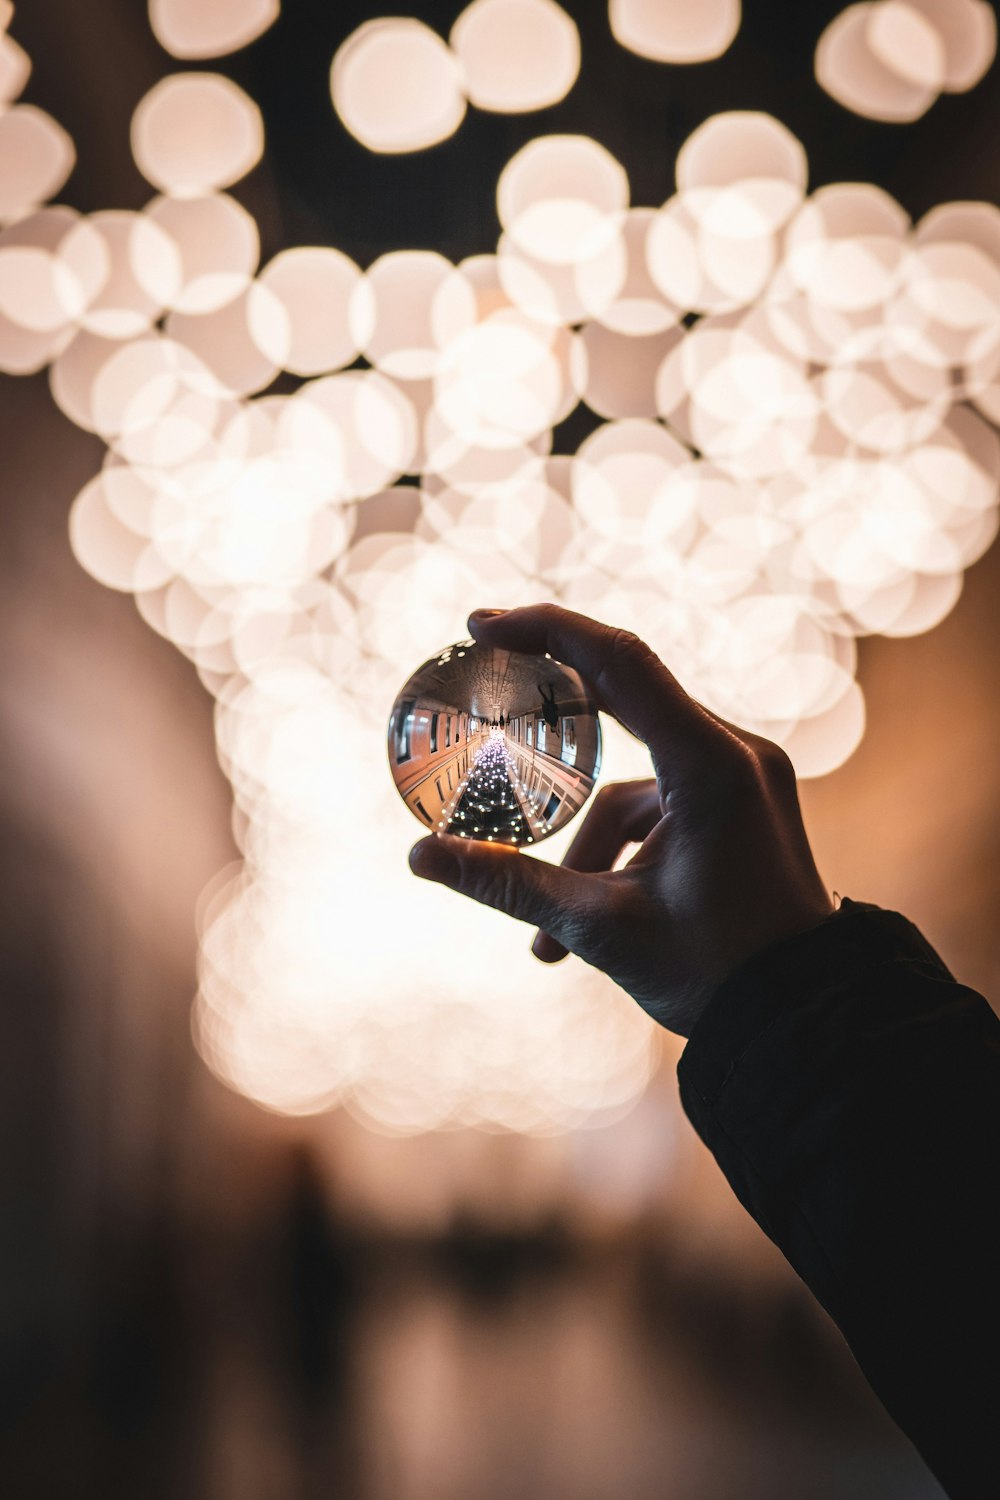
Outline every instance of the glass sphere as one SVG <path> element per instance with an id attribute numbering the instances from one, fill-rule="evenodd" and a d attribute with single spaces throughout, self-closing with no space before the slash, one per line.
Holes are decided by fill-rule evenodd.
<path id="1" fill-rule="evenodd" d="M 416 670 L 397 695 L 388 725 L 388 755 L 396 789 L 426 830 L 517 846 L 535 844 L 565 826 L 585 804 L 594 786 L 601 762 L 601 731 L 596 705 L 577 672 L 545 655 L 530 655 L 485 647 L 468 640 L 447 647 Z"/>

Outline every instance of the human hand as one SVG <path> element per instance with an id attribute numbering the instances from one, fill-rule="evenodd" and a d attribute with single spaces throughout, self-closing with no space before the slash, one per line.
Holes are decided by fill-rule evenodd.
<path id="1" fill-rule="evenodd" d="M 635 636 L 550 604 L 471 615 L 468 628 L 480 645 L 530 653 L 547 653 L 579 671 L 603 708 L 646 743 L 651 753 L 655 781 L 610 784 L 601 789 L 562 866 L 554 866 L 505 847 L 439 834 L 421 840 L 410 853 L 413 872 L 540 928 L 533 950 L 544 961 L 554 962 L 570 951 L 605 972 L 666 1028 L 687 1037 L 712 991 L 741 962 L 769 944 L 819 924 L 834 908 L 818 874 L 803 826 L 792 764 L 780 746 L 723 722 L 687 695 L 650 648 Z M 641 841 L 639 851 L 622 869 L 611 869 L 626 843 Z"/>

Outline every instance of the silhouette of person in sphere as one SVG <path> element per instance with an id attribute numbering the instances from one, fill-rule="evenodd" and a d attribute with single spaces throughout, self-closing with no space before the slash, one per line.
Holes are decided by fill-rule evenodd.
<path id="1" fill-rule="evenodd" d="M 423 838 L 410 853 L 412 871 L 538 928 L 532 952 L 554 964 L 571 952 L 610 975 L 657 1022 L 687 1040 L 678 1067 L 681 1103 L 741 1201 L 836 1322 L 875 1392 L 953 1500 L 993 1500 L 999 1495 L 1000 1281 L 995 1261 L 1000 1228 L 1000 1021 L 982 996 L 958 981 L 916 927 L 898 913 L 846 898 L 836 905 L 819 874 L 801 817 L 793 766 L 780 746 L 721 720 L 691 698 L 649 647 L 629 633 L 548 604 L 470 616 L 469 631 L 484 648 L 548 655 L 575 668 L 597 693 L 602 707 L 649 747 L 653 777 L 601 787 L 560 867 L 513 849 L 441 834 Z M 542 696 L 546 723 L 557 719 L 551 685 Z M 624 868 L 614 868 L 626 844 L 641 848 Z"/>
<path id="2" fill-rule="evenodd" d="M 554 687 L 550 682 L 548 686 L 549 692 L 548 697 L 543 687 L 539 683 L 539 690 L 542 700 L 542 713 L 545 723 L 550 729 L 554 730 L 558 727 L 559 719 L 555 697 Z"/>

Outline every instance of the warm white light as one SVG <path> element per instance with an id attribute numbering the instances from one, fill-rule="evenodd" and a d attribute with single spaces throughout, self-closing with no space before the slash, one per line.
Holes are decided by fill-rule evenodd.
<path id="1" fill-rule="evenodd" d="M 430 251 L 405 251 L 389 253 L 376 260 L 352 293 L 348 325 L 366 357 L 386 374 L 406 379 L 417 379 L 431 376 L 437 367 L 441 348 L 473 324 L 476 314 L 475 295 L 461 274 L 445 257 Z"/>
<path id="2" fill-rule="evenodd" d="M 765 230 L 779 228 L 801 202 L 807 185 L 808 163 L 802 143 L 776 118 L 761 112 L 735 111 L 708 117 L 681 146 L 676 163 L 676 186 L 701 224 L 751 239 Z M 724 196 L 711 190 L 731 190 Z"/>
<path id="3" fill-rule="evenodd" d="M 803 776 L 816 777 L 828 774 L 850 758 L 863 737 L 865 725 L 865 707 L 862 692 L 857 683 L 852 683 L 841 699 L 825 713 L 801 720 L 784 738 L 785 747 Z"/>
<path id="4" fill-rule="evenodd" d="M 466 109 L 460 64 L 443 40 L 431 28 L 412 18 L 389 17 L 367 21 L 349 36 L 334 55 L 329 82 L 334 106 L 345 127 L 369 150 L 386 154 L 423 150 L 447 138 L 459 127 Z"/>
<path id="5" fill-rule="evenodd" d="M 657 212 L 647 231 L 645 245 L 648 268 L 652 281 L 668 304 L 691 310 L 707 310 L 714 300 L 701 258 L 699 246 L 699 225 L 682 197 L 676 194 Z"/>
<path id="6" fill-rule="evenodd" d="M 77 496 L 71 508 L 69 522 L 70 542 L 77 559 L 85 569 L 107 587 L 135 593 L 163 586 L 172 574 L 145 537 L 129 529 L 114 512 L 108 503 L 106 491 L 106 476 L 102 474 L 92 479 Z"/>
<path id="7" fill-rule="evenodd" d="M 931 46 L 920 18 L 907 15 L 911 7 L 896 0 L 888 0 L 896 9 L 896 19 L 889 18 L 882 28 L 882 51 L 893 41 L 907 49 L 899 60 L 899 71 L 874 52 L 870 35 L 873 20 L 882 21 L 877 9 L 887 0 L 862 0 L 840 12 L 822 33 L 815 53 L 815 74 L 820 86 L 846 108 L 875 120 L 899 123 L 911 122 L 922 116 L 938 96 L 940 84 L 913 81 L 926 65 Z M 907 72 L 906 57 L 915 54 Z"/>
<path id="8" fill-rule="evenodd" d="M 974 87 L 983 77 L 994 61 L 997 44 L 997 23 L 994 8 L 985 0 L 906 0 L 907 9 L 924 18 L 938 36 L 944 51 L 944 61 L 942 87 L 948 92 L 964 92 Z"/>
<path id="9" fill-rule="evenodd" d="M 50 251 L 32 245 L 0 247 L 0 315 L 26 331 L 37 333 L 50 333 L 65 327 L 82 305 L 83 299 L 80 287 Z"/>
<path id="10" fill-rule="evenodd" d="M 61 410 L 77 426 L 88 431 L 95 431 L 91 401 L 94 382 L 102 366 L 120 348 L 117 342 L 84 331 L 74 338 L 52 363 L 49 373 L 49 384 L 54 399 Z"/>
<path id="11" fill-rule="evenodd" d="M 822 87 L 846 107 L 875 119 L 902 122 L 916 119 L 928 109 L 942 91 L 963 92 L 975 86 L 993 63 L 998 42 L 995 10 L 983 0 L 877 0 L 849 6 L 834 19 L 823 33 L 816 51 L 816 76 Z"/>
<path id="12" fill-rule="evenodd" d="M 586 263 L 574 268 L 574 275 L 589 308 L 588 315 L 615 332 L 627 335 L 650 335 L 664 332 L 677 324 L 683 314 L 683 308 L 664 297 L 651 276 L 647 256 L 647 240 L 656 215 L 652 209 L 635 208 L 627 211 L 620 238 L 611 245 L 624 258 L 624 267 L 615 284 L 602 277 L 600 296 L 595 296 L 594 262 Z"/>
<path id="13" fill-rule="evenodd" d="M 352 330 L 350 315 L 351 299 L 362 277 L 354 261 L 336 249 L 320 247 L 301 247 L 281 252 L 262 271 L 250 295 L 249 312 L 250 327 L 256 342 L 278 366 L 299 375 L 308 376 L 330 372 L 354 361 L 361 347 Z"/>
<path id="14" fill-rule="evenodd" d="M 866 42 L 872 54 L 881 64 L 906 81 L 938 93 L 944 85 L 946 64 L 944 44 L 937 28 L 906 0 L 880 0 L 870 10 L 866 31 Z"/>
<path id="15" fill-rule="evenodd" d="M 941 204 L 928 211 L 915 227 L 915 239 L 918 244 L 937 242 L 963 243 L 976 247 L 1000 265 L 1000 207 L 993 203 L 969 201 Z"/>
<path id="16" fill-rule="evenodd" d="M 528 491 L 541 476 L 545 465 L 545 456 L 551 445 L 551 434 L 543 433 L 529 442 L 487 446 L 466 442 L 440 443 L 440 462 L 424 471 L 423 492 L 437 493 L 443 487 L 453 490 L 468 499 L 480 496 L 513 495 Z"/>
<path id="17" fill-rule="evenodd" d="M 248 287 L 259 260 L 259 236 L 255 219 L 238 203 L 224 193 L 181 199 L 166 197 L 154 199 L 144 211 L 147 218 L 168 236 L 176 255 L 176 264 L 169 264 L 165 257 L 133 257 L 135 276 L 160 303 L 185 314 L 199 315 L 217 311 Z"/>
<path id="18" fill-rule="evenodd" d="M 342 499 L 355 499 L 378 492 L 409 470 L 418 442 L 416 416 L 411 403 L 399 388 L 376 372 L 348 371 L 309 382 L 289 403 L 279 423 L 281 441 L 314 455 L 320 463 L 337 465 L 343 474 Z"/>
<path id="19" fill-rule="evenodd" d="M 727 464 L 737 475 L 760 477 L 781 472 L 799 460 L 808 449 L 816 427 L 818 402 L 802 371 L 791 359 L 759 346 L 748 338 L 732 337 L 724 358 L 690 382 L 690 431 L 695 447 L 715 460 Z"/>
<path id="20" fill-rule="evenodd" d="M 38 207 L 60 190 L 74 166 L 76 155 L 72 140 L 50 115 L 33 105 L 18 104 L 0 112 L 0 224 L 9 223 Z"/>
<path id="21" fill-rule="evenodd" d="M 926 351 L 925 357 L 947 366 L 963 365 L 996 350 L 1000 344 L 1000 264 L 975 246 L 960 243 L 932 242 L 916 246 L 907 264 L 907 273 L 900 297 L 900 310 L 919 326 Z"/>
<path id="22" fill-rule="evenodd" d="M 685 195 L 685 203 L 697 222 L 696 245 L 704 277 L 699 299 L 707 312 L 754 304 L 769 284 L 776 266 L 778 248 L 774 232 L 758 223 L 758 211 L 755 206 L 748 225 L 746 211 L 748 200 L 740 191 L 706 189 Z"/>
<path id="23" fill-rule="evenodd" d="M 908 215 L 889 194 L 871 184 L 833 184 L 820 189 L 810 197 L 787 230 L 786 268 L 792 280 L 822 307 L 849 313 L 887 306 L 900 286 L 905 272 L 907 250 L 904 239 L 910 224 Z"/>
<path id="24" fill-rule="evenodd" d="M 173 312 L 166 318 L 165 330 L 169 336 L 189 348 L 215 376 L 221 390 L 230 395 L 246 395 L 261 390 L 271 383 L 278 370 L 278 363 L 268 351 L 267 340 L 261 341 L 256 337 L 251 318 L 249 289 L 212 312 L 199 315 Z"/>
<path id="25" fill-rule="evenodd" d="M 587 356 L 587 375 L 582 397 L 591 409 L 603 418 L 643 417 L 652 418 L 658 415 L 656 384 L 657 374 L 667 356 L 684 335 L 677 329 L 639 336 L 618 332 L 602 323 L 593 322 L 583 331 L 582 340 Z"/>
<path id="26" fill-rule="evenodd" d="M 697 5 L 685 0 L 609 0 L 609 20 L 615 39 L 623 46 L 643 57 L 662 63 L 690 64 L 712 60 L 726 51 L 738 32 L 741 20 L 741 0 L 700 0 Z"/>
<path id="27" fill-rule="evenodd" d="M 895 383 L 885 366 L 876 364 L 869 369 L 852 365 L 827 370 L 819 382 L 819 394 L 832 421 L 852 442 L 878 453 L 899 453 L 930 436 L 947 416 L 950 405 L 950 393 L 944 384 L 939 385 L 935 398 L 929 399 L 923 394 L 915 397 Z"/>
<path id="28" fill-rule="evenodd" d="M 142 336 L 159 317 L 180 286 L 181 264 L 174 242 L 155 222 L 139 214 L 114 209 L 86 217 L 61 241 L 57 256 L 63 272 L 79 290 L 80 304 L 76 314 L 83 328 L 107 338 L 126 339 Z"/>
<path id="29" fill-rule="evenodd" d="M 219 410 L 218 393 L 210 373 L 187 346 L 155 333 L 146 338 L 118 344 L 96 370 L 89 391 L 89 409 L 93 429 L 113 445 L 127 444 L 141 435 L 165 438 L 169 426 L 174 440 L 171 456 L 175 462 L 183 462 L 192 455 L 176 448 L 177 430 L 164 418 L 187 395 L 195 395 L 201 419 L 201 432 L 195 440 L 195 451 L 203 446 L 206 433 L 212 429 Z"/>
<path id="30" fill-rule="evenodd" d="M 567 405 L 575 405 L 584 372 L 578 360 L 574 361 L 574 342 L 564 334 L 562 341 L 551 331 L 528 320 L 516 311 L 500 312 L 455 338 L 443 353 L 436 379 L 436 408 L 447 425 L 469 445 L 477 444 L 487 448 L 519 446 L 551 427 L 565 414 Z M 565 363 L 560 360 L 561 347 L 567 356 Z"/>
<path id="31" fill-rule="evenodd" d="M 131 129 L 132 151 L 140 171 L 157 189 L 177 198 L 197 198 L 233 184 L 248 173 L 259 161 L 264 147 L 263 121 L 258 107 L 237 85 L 223 75 L 202 72 L 172 74 L 156 83 L 139 103 L 133 115 Z"/>
<path id="32" fill-rule="evenodd" d="M 609 422 L 582 443 L 573 462 L 572 491 L 574 504 L 589 527 L 599 535 L 642 545 L 650 543 L 659 527 L 650 517 L 663 514 L 659 501 L 677 470 L 689 464 L 692 454 L 655 422 L 636 420 Z"/>
<path id="33" fill-rule="evenodd" d="M 449 41 L 463 71 L 463 88 L 473 104 L 482 109 L 507 113 L 531 111 L 557 104 L 570 91 L 579 73 L 580 45 L 578 30 L 570 16 L 553 0 L 472 0 L 454 23 Z"/>
<path id="34" fill-rule="evenodd" d="M 167 52 L 180 59 L 202 59 L 222 56 L 248 45 L 272 25 L 280 13 L 280 0 L 149 0 L 150 25 L 157 39 Z"/>
<path id="35" fill-rule="evenodd" d="M 9 105 L 18 98 L 26 84 L 31 72 L 31 62 L 29 57 L 14 39 L 5 33 L 0 33 L 0 105 Z"/>
<path id="36" fill-rule="evenodd" d="M 543 261 L 559 264 L 579 264 L 599 254 L 618 234 L 628 205 L 629 187 L 624 169 L 603 146 L 586 136 L 551 135 L 535 139 L 514 155 L 502 171 L 497 188 L 497 208 L 501 223 L 521 249 Z"/>
<path id="37" fill-rule="evenodd" d="M 613 305 L 624 286 L 628 271 L 628 254 L 624 235 L 616 234 L 594 254 L 576 263 L 556 263 L 531 254 L 509 234 L 505 233 L 499 239 L 494 265 L 505 299 L 531 318 L 547 324 L 576 324 L 604 314 Z"/>
<path id="38" fill-rule="evenodd" d="M 453 550 L 483 556 L 500 550 L 519 558 L 534 550 L 534 535 L 539 518 L 535 492 L 528 482 L 481 490 L 471 495 L 459 490 L 425 484 L 421 492 L 423 514 L 422 518 L 431 534 Z M 429 531 L 421 530 L 419 534 L 427 535 Z"/>

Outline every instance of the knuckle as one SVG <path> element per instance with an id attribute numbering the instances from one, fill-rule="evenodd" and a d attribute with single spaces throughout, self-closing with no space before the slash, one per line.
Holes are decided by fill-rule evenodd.
<path id="1" fill-rule="evenodd" d="M 620 931 L 611 913 L 606 910 L 599 911 L 589 908 L 574 908 L 564 913 L 561 927 L 560 940 L 566 948 L 588 963 L 605 971 L 609 969 Z"/>
<path id="2" fill-rule="evenodd" d="M 484 859 L 476 880 L 475 899 L 515 919 L 544 926 L 545 905 L 536 869 L 531 859 L 511 851 L 506 851 L 496 857 Z"/>
<path id="3" fill-rule="evenodd" d="M 733 738 L 728 743 L 718 746 L 712 759 L 711 770 L 705 777 L 702 785 L 703 799 L 718 811 L 729 812 L 758 798 L 762 788 L 761 768 L 756 754 L 748 745 Z"/>
<path id="4" fill-rule="evenodd" d="M 760 764 L 755 750 L 742 742 L 733 740 L 728 746 L 720 764 L 719 779 L 721 783 L 739 793 L 744 793 L 759 783 Z"/>
<path id="5" fill-rule="evenodd" d="M 634 670 L 656 660 L 655 653 L 639 636 L 623 628 L 609 628 L 603 655 L 603 662 L 598 673 L 595 685 L 600 690 L 609 683 Z"/>
<path id="6" fill-rule="evenodd" d="M 651 648 L 635 633 L 623 628 L 617 628 L 612 631 L 609 654 L 611 662 L 618 667 L 623 660 L 646 660 L 654 656 Z"/>
<path id="7" fill-rule="evenodd" d="M 550 601 L 546 601 L 534 606 L 534 612 L 539 620 L 544 623 L 556 622 L 566 613 L 561 607 Z"/>
<path id="8" fill-rule="evenodd" d="M 783 789 L 796 783 L 796 774 L 792 760 L 782 746 L 770 740 L 764 740 L 759 751 L 761 762 L 768 777 Z"/>
<path id="9" fill-rule="evenodd" d="M 599 788 L 594 798 L 594 807 L 605 813 L 614 814 L 620 811 L 631 799 L 633 783 L 623 781 L 606 783 Z"/>
<path id="10" fill-rule="evenodd" d="M 481 898 L 485 903 L 515 918 L 520 917 L 524 903 L 521 882 L 516 878 L 516 874 L 513 857 L 496 861 L 495 867 L 488 871 L 483 885 Z"/>

